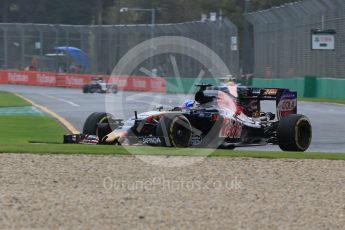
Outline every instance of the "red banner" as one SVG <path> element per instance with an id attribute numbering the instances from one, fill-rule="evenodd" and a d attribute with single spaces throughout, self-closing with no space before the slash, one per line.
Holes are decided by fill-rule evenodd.
<path id="1" fill-rule="evenodd" d="M 100 75 L 93 75 L 71 74 L 60 74 L 45 72 L 21 71 L 6 71 L 2 70 L 4 71 L 0 71 L 0 84 L 10 84 L 31 85 L 42 86 L 55 87 L 78 88 L 82 88 L 83 85 L 88 84 L 95 78 L 99 78 L 102 77 L 105 81 L 109 83 L 118 85 L 118 90 L 131 91 L 154 92 L 166 92 L 166 80 L 161 77 L 135 76 L 117 76 L 113 77 Z"/>
<path id="2" fill-rule="evenodd" d="M 4 84 L 8 83 L 7 76 L 7 72 L 5 71 L 0 70 L 0 84 Z"/>
<path id="3" fill-rule="evenodd" d="M 119 90 L 132 91 L 153 92 L 166 92 L 166 81 L 164 78 L 160 77 L 137 76 L 115 76 L 113 77 L 109 77 L 108 83 L 109 81 L 109 83 L 118 85 Z"/>
<path id="4" fill-rule="evenodd" d="M 29 85 L 31 79 L 32 82 L 32 77 L 30 77 L 30 75 L 32 76 L 32 73 L 28 72 L 10 71 L 8 71 L 7 74 L 7 80 L 9 84 L 16 84 Z M 32 84 L 34 84 L 33 81 Z"/>
<path id="5" fill-rule="evenodd" d="M 92 76 L 88 75 L 70 74 L 60 74 L 58 75 L 57 75 L 60 80 L 59 84 L 60 87 L 75 88 L 82 88 L 83 85 L 88 84 L 90 83 Z"/>
<path id="6" fill-rule="evenodd" d="M 166 81 L 164 78 L 160 77 L 150 77 L 150 91 L 155 92 L 161 92 L 165 93 L 167 92 Z"/>
<path id="7" fill-rule="evenodd" d="M 42 72 L 36 72 L 36 75 L 35 84 L 42 86 L 46 86 L 55 87 L 57 82 L 57 77 L 54 73 Z"/>

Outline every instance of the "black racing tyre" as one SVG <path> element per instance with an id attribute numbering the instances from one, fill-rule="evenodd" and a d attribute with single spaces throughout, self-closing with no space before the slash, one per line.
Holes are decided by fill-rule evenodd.
<path id="1" fill-rule="evenodd" d="M 157 126 L 156 134 L 160 137 L 164 137 L 164 141 L 163 145 L 169 147 L 183 147 L 181 148 L 189 147 L 191 144 L 192 132 L 192 127 L 190 123 L 186 117 L 180 114 L 166 114 L 160 118 L 159 123 Z"/>
<path id="2" fill-rule="evenodd" d="M 312 136 L 312 128 L 311 124 L 309 120 L 306 116 L 295 114 L 283 118 L 279 121 L 277 131 L 277 135 L 279 147 L 284 151 L 296 151 L 301 152 L 306 151 L 309 147 L 311 142 Z"/>
<path id="3" fill-rule="evenodd" d="M 89 85 L 84 85 L 82 89 L 83 93 L 89 93 L 89 87 L 90 89 Z"/>
<path id="4" fill-rule="evenodd" d="M 103 137 L 107 135 L 112 131 L 110 126 L 109 124 L 109 120 L 111 117 L 111 115 L 107 113 L 103 112 L 96 112 L 92 114 L 86 119 L 86 120 L 83 127 L 83 134 L 91 135 L 95 135 L 99 137 L 101 141 Z"/>
<path id="5" fill-rule="evenodd" d="M 111 91 L 113 94 L 117 94 L 118 92 L 118 86 L 116 85 L 112 85 L 111 90 Z"/>

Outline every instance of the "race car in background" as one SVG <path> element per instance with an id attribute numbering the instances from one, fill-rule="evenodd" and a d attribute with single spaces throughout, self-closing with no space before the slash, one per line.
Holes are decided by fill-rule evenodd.
<path id="1" fill-rule="evenodd" d="M 83 93 L 112 93 L 116 94 L 118 91 L 118 86 L 115 84 L 110 84 L 106 83 L 102 77 L 98 77 L 100 78 L 93 78 L 91 83 L 89 84 L 83 85 L 82 89 Z"/>
<path id="2" fill-rule="evenodd" d="M 297 114 L 297 92 L 292 92 L 287 89 L 269 88 L 256 88 L 241 86 L 231 83 L 215 86 L 204 84 L 198 85 L 200 89 L 195 95 L 195 100 L 186 102 L 183 106 L 168 110 L 161 108 L 156 111 L 151 111 L 135 115 L 127 120 L 115 119 L 112 115 L 101 112 L 97 112 L 90 115 L 85 122 L 82 135 L 66 135 L 63 143 L 83 143 L 119 145 L 123 144 L 130 145 L 138 144 L 154 146 L 179 147 L 201 147 L 231 149 L 238 147 L 258 146 L 270 144 L 277 145 L 284 151 L 306 151 L 310 145 L 312 137 L 312 129 L 310 121 L 306 116 Z M 276 113 L 261 111 L 261 101 L 272 100 L 276 102 Z"/>

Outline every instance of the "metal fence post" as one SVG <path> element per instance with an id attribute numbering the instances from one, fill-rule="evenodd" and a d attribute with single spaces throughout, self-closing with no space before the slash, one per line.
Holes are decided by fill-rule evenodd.
<path id="1" fill-rule="evenodd" d="M 8 35 L 6 27 L 4 27 L 0 25 L 0 28 L 3 32 L 3 45 L 2 43 L 4 52 L 3 60 L 4 66 L 2 67 L 7 68 L 8 66 Z"/>

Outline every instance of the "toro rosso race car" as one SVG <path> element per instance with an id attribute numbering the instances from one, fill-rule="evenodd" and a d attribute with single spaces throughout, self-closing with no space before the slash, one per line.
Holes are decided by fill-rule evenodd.
<path id="1" fill-rule="evenodd" d="M 116 84 L 108 84 L 104 81 L 102 77 L 98 78 L 93 78 L 90 84 L 83 85 L 82 89 L 83 93 L 112 93 L 116 94 L 118 92 L 118 88 Z"/>
<path id="2" fill-rule="evenodd" d="M 231 149 L 238 147 L 245 147 L 271 144 L 278 145 L 284 151 L 306 151 L 311 143 L 312 129 L 309 119 L 305 116 L 297 114 L 297 92 L 292 92 L 287 89 L 269 88 L 254 88 L 236 85 L 232 83 L 228 83 L 217 86 L 203 84 L 199 85 L 200 89 L 195 95 L 195 100 L 188 101 L 182 106 L 169 110 L 160 109 L 139 114 L 135 113 L 133 117 L 125 121 L 116 119 L 112 115 L 105 113 L 93 113 L 87 119 L 84 125 L 83 134 L 75 135 L 66 135 L 63 143 L 111 144 L 116 145 L 142 145 L 176 147 L 201 147 Z M 261 102 L 265 100 L 274 100 L 276 105 L 276 114 L 261 111 Z"/>

